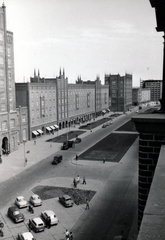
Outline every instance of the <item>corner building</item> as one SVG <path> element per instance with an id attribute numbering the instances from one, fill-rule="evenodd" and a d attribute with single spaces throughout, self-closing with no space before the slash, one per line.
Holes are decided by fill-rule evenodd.
<path id="1" fill-rule="evenodd" d="M 16 109 L 15 88 L 14 64 L 14 60 L 13 37 L 13 32 L 7 31 L 6 26 L 6 8 L 4 4 L 0 8 L 0 131 L 1 153 L 7 154 L 12 151 L 18 149 L 18 128 L 17 130 L 18 122 L 18 117 Z"/>

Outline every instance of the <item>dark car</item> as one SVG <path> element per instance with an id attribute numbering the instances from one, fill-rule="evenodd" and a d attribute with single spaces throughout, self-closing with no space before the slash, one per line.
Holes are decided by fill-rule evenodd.
<path id="1" fill-rule="evenodd" d="M 103 123 L 102 128 L 106 128 L 106 126 L 108 125 L 104 124 Z"/>
<path id="2" fill-rule="evenodd" d="M 66 150 L 70 148 L 74 148 L 75 146 L 75 145 L 74 141 L 66 141 L 65 143 L 64 141 L 62 148 L 61 146 L 61 150 Z"/>
<path id="3" fill-rule="evenodd" d="M 82 139 L 77 137 L 74 142 L 76 143 L 80 143 L 82 140 Z"/>
<path id="4" fill-rule="evenodd" d="M 52 162 L 53 165 L 56 165 L 62 161 L 63 157 L 62 155 L 57 155 L 55 156 L 54 157 L 54 158 Z"/>
<path id="5" fill-rule="evenodd" d="M 23 214 L 21 213 L 17 207 L 13 206 L 13 207 L 8 208 L 8 212 L 7 213 L 8 217 L 12 219 L 15 223 L 18 223 L 24 221 L 24 219 L 25 219 Z"/>
<path id="6" fill-rule="evenodd" d="M 72 199 L 69 195 L 64 195 L 59 197 L 59 201 L 66 207 L 72 207 L 74 203 Z"/>

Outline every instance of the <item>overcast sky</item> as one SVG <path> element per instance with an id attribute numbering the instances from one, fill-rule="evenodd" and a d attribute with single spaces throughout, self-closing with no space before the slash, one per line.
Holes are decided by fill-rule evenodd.
<path id="1" fill-rule="evenodd" d="M 130 72 L 133 76 L 133 86 L 139 86 L 140 79 L 162 79 L 163 51 L 163 33 L 159 33 L 155 31 L 156 24 L 155 11 L 151 6 L 149 0 L 13 0 L 5 0 L 7 16 L 7 29 L 14 33 L 15 72 L 15 81 L 18 82 L 28 81 L 33 74 L 35 68 L 37 72 L 40 70 L 41 77 L 54 77 L 58 76 L 60 67 L 65 69 L 65 73 L 70 83 L 74 83 L 79 75 L 84 80 L 95 80 L 98 74 L 103 84 L 104 82 L 104 74 L 118 74 L 123 75 Z"/>

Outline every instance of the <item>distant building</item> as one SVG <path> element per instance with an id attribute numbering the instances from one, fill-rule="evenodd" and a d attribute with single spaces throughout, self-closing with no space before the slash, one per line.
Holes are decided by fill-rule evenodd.
<path id="1" fill-rule="evenodd" d="M 100 77 L 99 79 L 98 75 L 95 81 L 89 81 L 91 80 L 85 81 L 81 80 L 81 78 L 78 78 L 77 82 L 76 80 L 76 85 L 79 84 L 80 84 L 84 86 L 86 85 L 86 88 L 89 88 L 90 85 L 94 90 L 94 114 L 92 114 L 96 117 L 101 115 L 106 112 L 105 108 L 106 109 L 108 110 L 110 106 L 109 93 L 109 86 L 105 85 L 102 85 L 101 82 Z"/>
<path id="2" fill-rule="evenodd" d="M 141 80 L 140 82 L 140 86 L 144 89 L 150 89 L 151 93 L 151 101 L 159 101 L 161 99 L 162 95 L 162 80 Z"/>
<path id="3" fill-rule="evenodd" d="M 132 91 L 132 105 L 137 106 L 138 106 L 141 101 L 142 97 L 142 93 L 141 88 L 133 88 Z"/>
<path id="4" fill-rule="evenodd" d="M 38 76 L 34 70 L 34 77 L 31 77 L 29 83 L 16 83 L 16 103 L 20 113 L 20 118 L 24 119 L 24 126 L 22 121 L 20 120 L 21 124 L 19 126 L 20 131 L 25 137 L 25 126 L 28 121 L 28 130 L 26 136 L 27 138 L 31 139 L 43 134 L 49 133 L 53 133 L 59 127 L 60 129 L 73 125 L 71 124 L 81 123 L 90 120 L 94 118 L 98 115 L 102 115 L 102 110 L 108 109 L 109 105 L 109 86 L 101 85 L 100 79 L 96 79 L 96 81 L 92 81 L 84 82 L 80 79 L 74 84 L 68 84 L 68 80 L 65 76 L 65 72 L 60 70 L 59 76 L 55 78 L 41 78 L 38 70 Z M 23 137 L 19 136 L 20 142 L 23 141 Z M 27 117 L 26 114 L 26 109 L 27 111 Z M 96 104 L 96 99 L 98 100 Z"/>
<path id="5" fill-rule="evenodd" d="M 105 75 L 105 84 L 108 85 L 109 85 L 109 95 L 111 103 L 111 110 L 114 111 L 118 111 L 122 112 L 126 111 L 132 107 L 132 75 L 128 74 L 125 74 L 125 76 L 120 76 L 119 74 L 115 75 L 111 75 L 111 74 L 109 75 Z"/>
<path id="6" fill-rule="evenodd" d="M 151 90 L 149 89 L 142 88 L 141 91 L 141 103 L 146 103 L 151 101 Z"/>
<path id="7" fill-rule="evenodd" d="M 143 89 L 140 87 L 137 88 L 133 88 L 132 91 L 132 105 L 137 106 L 142 103 L 146 103 L 150 101 L 151 99 L 150 94 L 151 96 L 150 89 Z"/>

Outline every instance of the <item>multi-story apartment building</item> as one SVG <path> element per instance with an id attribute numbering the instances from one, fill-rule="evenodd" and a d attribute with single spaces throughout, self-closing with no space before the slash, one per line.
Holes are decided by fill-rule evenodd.
<path id="1" fill-rule="evenodd" d="M 151 90 L 149 89 L 143 89 L 142 87 L 141 92 L 141 103 L 146 103 L 151 101 Z"/>
<path id="2" fill-rule="evenodd" d="M 140 82 L 140 86 L 144 89 L 150 89 L 151 93 L 151 101 L 159 101 L 161 99 L 162 95 L 162 80 L 141 80 Z"/>
<path id="3" fill-rule="evenodd" d="M 137 106 L 138 106 L 141 101 L 142 95 L 142 93 L 141 88 L 133 88 L 132 91 L 132 105 Z"/>
<path id="4" fill-rule="evenodd" d="M 95 104 L 95 105 L 93 117 L 96 117 L 101 115 L 101 114 L 106 112 L 105 109 L 109 110 L 109 86 L 107 85 L 102 85 L 101 82 L 100 77 L 99 79 L 98 75 L 95 81 L 89 81 L 91 80 L 85 81 L 81 80 L 81 78 L 78 78 L 77 82 L 76 80 L 76 84 L 86 85 L 87 89 L 90 86 L 94 88 L 94 92 L 95 100 L 94 98 Z"/>
<path id="5" fill-rule="evenodd" d="M 34 70 L 34 77 L 31 77 L 29 83 L 16 83 L 16 96 L 17 108 L 23 111 L 23 110 L 27 105 L 28 113 L 28 124 L 29 122 L 28 131 L 26 137 L 32 138 L 45 133 L 53 132 L 57 127 L 64 128 L 73 124 L 83 122 L 95 118 L 97 114 L 101 113 L 102 110 L 108 108 L 109 98 L 109 86 L 101 85 L 101 81 L 98 79 L 95 81 L 90 81 L 87 83 L 79 80 L 76 84 L 68 84 L 68 80 L 65 76 L 65 72 L 60 70 L 59 77 L 53 78 L 41 78 L 39 72 L 37 76 Z M 22 123 L 19 127 L 20 132 L 25 136 L 26 128 Z M 98 106 L 96 103 L 96 99 L 100 99 Z M 99 93 L 99 98 L 95 96 Z M 19 140 L 23 140 L 20 135 Z"/>
<path id="6" fill-rule="evenodd" d="M 15 91 L 15 87 L 14 64 L 14 60 L 13 37 L 13 32 L 7 31 L 6 20 L 6 8 L 4 4 L 0 8 L 0 139 L 2 148 L 1 149 L 2 153 L 7 153 L 14 150 L 18 149 L 18 142 L 17 125 L 18 121 L 16 108 Z"/>
<path id="7" fill-rule="evenodd" d="M 133 88 L 132 91 L 132 104 L 135 106 L 137 106 L 142 103 L 146 103 L 150 101 L 151 99 L 150 94 L 151 96 L 150 89 L 144 89 L 140 87 L 136 88 Z"/>
<path id="8" fill-rule="evenodd" d="M 132 75 L 128 74 L 125 74 L 125 76 L 120 76 L 119 74 L 115 75 L 111 75 L 105 75 L 105 82 L 106 86 L 108 83 L 109 87 L 109 96 L 111 100 L 111 110 L 114 111 L 127 111 L 132 105 Z"/>

